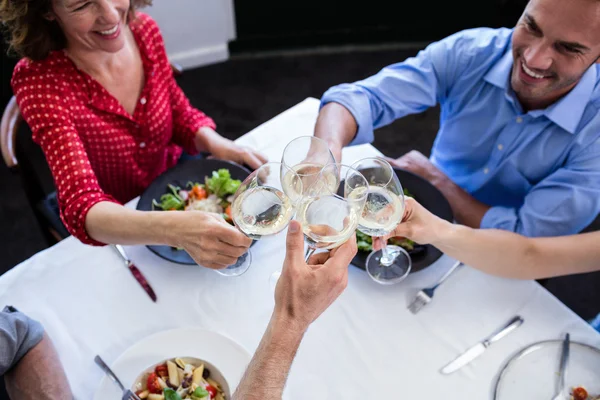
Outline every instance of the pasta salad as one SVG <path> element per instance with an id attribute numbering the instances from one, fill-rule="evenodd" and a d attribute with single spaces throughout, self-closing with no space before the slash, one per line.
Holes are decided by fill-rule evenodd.
<path id="1" fill-rule="evenodd" d="M 226 396 L 222 385 L 213 379 L 209 370 L 200 360 L 193 361 L 189 361 L 190 359 L 175 358 L 158 365 L 151 371 L 144 374 L 134 387 L 134 391 L 140 399 L 151 400 L 226 400 Z"/>

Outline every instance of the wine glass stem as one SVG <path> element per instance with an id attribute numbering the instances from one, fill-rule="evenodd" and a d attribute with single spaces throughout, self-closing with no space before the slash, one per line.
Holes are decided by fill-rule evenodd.
<path id="1" fill-rule="evenodd" d="M 309 247 L 305 255 L 305 262 L 308 262 L 309 258 L 313 255 L 316 250 L 317 249 L 313 247 Z"/>
<path id="2" fill-rule="evenodd" d="M 382 253 L 380 259 L 380 264 L 387 267 L 393 264 L 395 260 L 395 258 L 392 253 L 391 255 L 390 253 L 387 245 L 382 248 Z"/>

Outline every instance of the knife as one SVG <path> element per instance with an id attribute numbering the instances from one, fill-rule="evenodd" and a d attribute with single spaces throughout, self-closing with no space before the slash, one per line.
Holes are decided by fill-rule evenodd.
<path id="1" fill-rule="evenodd" d="M 120 245 L 114 245 L 114 247 L 117 251 L 136 280 L 142 287 L 153 301 L 155 302 L 157 301 L 157 297 L 155 293 L 140 270 L 133 264 L 126 254 L 123 247 Z"/>
<path id="2" fill-rule="evenodd" d="M 466 365 L 479 356 L 493 343 L 501 339 L 520 326 L 525 320 L 519 316 L 514 316 L 508 323 L 481 342 L 472 347 L 442 368 L 440 372 L 443 374 L 449 374 L 454 372 Z"/>

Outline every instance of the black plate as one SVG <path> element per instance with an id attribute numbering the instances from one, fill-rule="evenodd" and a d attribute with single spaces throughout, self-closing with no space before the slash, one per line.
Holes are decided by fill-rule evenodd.
<path id="1" fill-rule="evenodd" d="M 247 169 L 235 163 L 228 161 L 216 159 L 193 159 L 178 165 L 158 176 L 144 192 L 141 196 L 137 206 L 137 210 L 148 211 L 152 210 L 152 199 L 158 199 L 164 194 L 169 192 L 167 185 L 172 184 L 184 188 L 188 181 L 204 183 L 205 177 L 210 177 L 213 171 L 223 168 L 228 169 L 233 179 L 238 179 L 243 181 L 251 172 Z M 176 263 L 190 265 L 196 265 L 196 263 L 185 250 L 178 250 L 166 245 L 149 245 L 147 246 L 152 252 L 165 259 Z"/>
<path id="2" fill-rule="evenodd" d="M 445 196 L 435 187 L 425 179 L 411 172 L 405 170 L 394 168 L 403 188 L 407 190 L 419 203 L 432 213 L 443 219 L 452 222 L 454 218 L 452 210 Z M 412 265 L 411 274 L 424 269 L 432 264 L 441 257 L 442 253 L 436 248 L 430 245 L 425 245 L 423 249 L 411 255 Z M 351 263 L 364 270 L 366 262 L 369 252 L 359 251 Z"/>

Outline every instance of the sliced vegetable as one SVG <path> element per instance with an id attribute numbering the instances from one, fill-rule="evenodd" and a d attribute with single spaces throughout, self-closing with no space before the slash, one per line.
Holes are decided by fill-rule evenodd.
<path id="1" fill-rule="evenodd" d="M 195 199 L 199 200 L 203 199 L 208 198 L 206 190 L 200 185 L 198 184 L 194 186 L 193 187 L 191 191 Z"/>
<path id="2" fill-rule="evenodd" d="M 211 179 L 206 179 L 206 186 L 210 192 L 222 198 L 230 194 L 234 194 L 240 185 L 242 181 L 232 179 L 229 170 L 225 169 L 220 169 L 217 171 L 213 171 Z"/>
<path id="3" fill-rule="evenodd" d="M 162 393 L 162 387 L 159 382 L 157 374 L 153 372 L 148 376 L 147 381 L 147 386 L 146 384 L 147 390 L 151 393 L 158 394 Z"/>
<path id="4" fill-rule="evenodd" d="M 181 396 L 174 390 L 170 388 L 165 388 L 164 391 L 164 396 L 165 400 L 182 400 Z"/>
<path id="5" fill-rule="evenodd" d="M 202 387 L 198 387 L 193 393 L 192 395 L 195 397 L 200 398 L 204 398 L 208 396 L 209 396 L 209 392 L 203 388 Z"/>
<path id="6" fill-rule="evenodd" d="M 217 393 L 217 389 L 213 386 L 209 384 L 208 384 L 205 389 L 210 395 L 211 399 L 215 397 Z"/>

